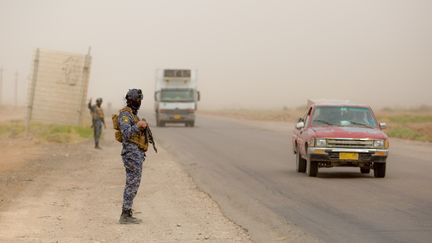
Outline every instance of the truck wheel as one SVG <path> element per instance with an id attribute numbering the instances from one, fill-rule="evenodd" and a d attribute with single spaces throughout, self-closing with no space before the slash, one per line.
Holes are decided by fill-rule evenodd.
<path id="1" fill-rule="evenodd" d="M 374 163 L 374 177 L 379 178 L 383 178 L 385 177 L 386 169 L 386 163 Z"/>
<path id="2" fill-rule="evenodd" d="M 307 162 L 307 166 L 306 166 L 307 168 L 306 169 L 308 176 L 312 177 L 316 177 L 318 173 L 318 162 L 314 161 L 310 161 L 310 159 L 308 159 Z"/>
<path id="3" fill-rule="evenodd" d="M 360 170 L 362 174 L 369 174 L 370 172 L 370 168 L 365 167 L 361 167 Z"/>
<path id="4" fill-rule="evenodd" d="M 300 149 L 297 149 L 296 158 L 296 171 L 300 173 L 302 173 L 306 172 L 306 161 L 305 159 L 301 157 L 299 150 Z"/>
<path id="5" fill-rule="evenodd" d="M 156 125 L 157 127 L 161 127 L 160 126 L 159 114 L 157 112 L 155 113 Z"/>

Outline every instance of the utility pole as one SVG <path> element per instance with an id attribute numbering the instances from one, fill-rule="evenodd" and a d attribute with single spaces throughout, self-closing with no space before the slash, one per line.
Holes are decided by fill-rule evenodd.
<path id="1" fill-rule="evenodd" d="M 16 72 L 15 73 L 15 95 L 14 99 L 15 103 L 14 102 L 16 108 L 18 105 L 18 75 L 19 75 L 18 71 Z"/>
<path id="2" fill-rule="evenodd" d="M 0 67 L 0 106 L 2 105 L 3 91 L 3 67 Z"/>

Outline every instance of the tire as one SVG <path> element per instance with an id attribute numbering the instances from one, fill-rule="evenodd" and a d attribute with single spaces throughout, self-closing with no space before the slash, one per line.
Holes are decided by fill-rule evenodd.
<path id="1" fill-rule="evenodd" d="M 307 162 L 306 171 L 308 176 L 311 177 L 317 177 L 318 173 L 318 162 L 314 161 L 310 161 L 310 159 L 308 159 Z"/>
<path id="2" fill-rule="evenodd" d="M 386 173 L 386 163 L 374 163 L 374 177 L 379 178 L 384 178 Z"/>
<path id="3" fill-rule="evenodd" d="M 187 127 L 194 127 L 194 122 L 192 121 L 188 122 L 186 122 L 185 125 Z"/>
<path id="4" fill-rule="evenodd" d="M 361 166 L 360 170 L 362 174 L 369 174 L 370 172 L 370 168 L 362 167 Z"/>
<path id="5" fill-rule="evenodd" d="M 305 173 L 306 171 L 306 160 L 303 158 L 301 156 L 298 148 L 297 147 L 296 160 L 296 171 L 300 173 Z"/>
<path id="6" fill-rule="evenodd" d="M 156 126 L 159 127 L 160 127 L 160 122 L 158 113 L 156 112 L 155 116 L 156 120 Z"/>

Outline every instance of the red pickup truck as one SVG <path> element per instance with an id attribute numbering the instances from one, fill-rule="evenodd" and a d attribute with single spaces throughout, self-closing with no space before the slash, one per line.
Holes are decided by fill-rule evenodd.
<path id="1" fill-rule="evenodd" d="M 308 101 L 307 111 L 303 117 L 299 119 L 292 136 L 293 151 L 296 155 L 296 170 L 299 172 L 305 172 L 312 177 L 317 177 L 319 167 L 333 167 L 337 166 L 356 167 L 360 167 L 360 172 L 366 174 L 370 173 L 370 169 L 373 169 L 375 177 L 384 178 L 386 173 L 386 163 L 389 145 L 388 136 L 381 130 L 386 127 L 386 123 L 378 123 L 371 108 L 366 105 L 354 104 L 348 101 Z"/>

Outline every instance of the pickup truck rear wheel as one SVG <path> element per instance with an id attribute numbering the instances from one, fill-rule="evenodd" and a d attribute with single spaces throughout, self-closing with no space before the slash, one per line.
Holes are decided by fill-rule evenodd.
<path id="1" fill-rule="evenodd" d="M 385 177 L 386 169 L 386 163 L 374 163 L 374 177 L 379 178 L 383 178 Z"/>
<path id="2" fill-rule="evenodd" d="M 298 148 L 297 147 L 296 160 L 296 171 L 300 173 L 302 173 L 306 172 L 306 160 L 303 158 L 301 156 Z"/>
<path id="3" fill-rule="evenodd" d="M 307 161 L 307 168 L 306 168 L 308 176 L 312 177 L 316 177 L 318 173 L 318 162 L 314 161 L 311 161 L 309 158 Z"/>

